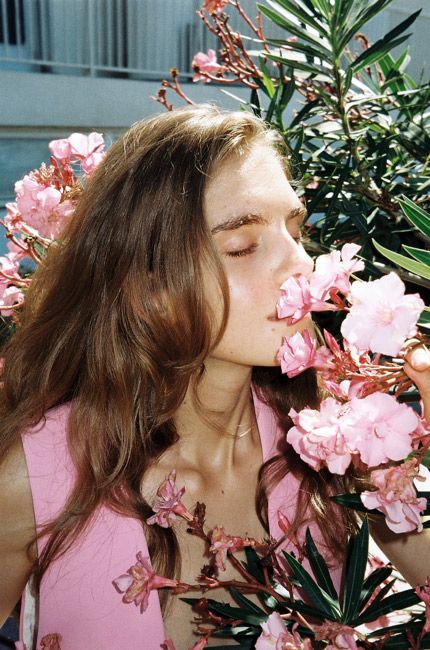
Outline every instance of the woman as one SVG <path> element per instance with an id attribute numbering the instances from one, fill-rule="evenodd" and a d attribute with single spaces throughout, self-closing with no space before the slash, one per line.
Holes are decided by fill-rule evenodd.
<path id="1" fill-rule="evenodd" d="M 210 105 L 180 110 L 139 123 L 113 145 L 84 192 L 69 229 L 34 280 L 22 322 L 6 353 L 1 425 L 0 518 L 1 583 L 0 620 L 9 614 L 32 574 L 32 587 L 27 586 L 21 623 L 22 639 L 31 648 L 31 619 L 36 622 L 37 648 L 47 634 L 61 634 L 63 650 L 95 648 L 158 648 L 165 638 L 172 638 L 180 650 L 194 643 L 191 608 L 162 591 L 152 591 L 145 612 L 123 602 L 111 582 L 135 563 L 137 552 L 150 557 L 155 573 L 193 583 L 204 561 L 202 540 L 185 534 L 185 521 L 167 529 L 147 525 L 158 485 L 175 468 L 178 486 L 186 485 L 184 500 L 190 510 L 197 501 L 207 503 L 206 528 L 222 525 L 231 534 L 259 538 L 282 535 L 277 522 L 279 509 L 292 522 L 290 537 L 301 536 L 307 524 L 327 550 L 336 584 L 340 584 L 339 564 L 349 525 L 348 515 L 331 504 L 326 495 L 339 487 L 333 477 L 308 469 L 284 442 L 289 409 L 318 404 L 316 377 L 309 371 L 291 381 L 280 374 L 275 357 L 284 335 L 311 326 L 306 318 L 290 329 L 275 317 L 281 282 L 294 273 L 310 274 L 313 265 L 300 243 L 300 228 L 305 212 L 290 184 L 288 170 L 278 137 L 247 113 L 223 113 Z M 429 389 L 429 362 L 425 357 L 420 368 L 407 367 L 426 399 Z M 430 572 L 404 561 L 417 583 Z"/>

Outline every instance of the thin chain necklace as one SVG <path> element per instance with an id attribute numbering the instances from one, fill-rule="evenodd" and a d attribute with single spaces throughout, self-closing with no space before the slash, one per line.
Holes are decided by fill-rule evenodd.
<path id="1" fill-rule="evenodd" d="M 252 431 L 253 425 L 252 423 L 251 426 L 246 429 L 245 431 L 239 434 L 237 433 L 224 432 L 224 435 L 230 437 L 236 438 L 237 439 L 242 438 Z M 238 430 L 240 426 L 244 426 L 243 425 L 238 425 Z"/>

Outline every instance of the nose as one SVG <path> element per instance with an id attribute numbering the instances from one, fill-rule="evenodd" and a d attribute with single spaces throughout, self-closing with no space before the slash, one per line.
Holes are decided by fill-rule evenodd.
<path id="1" fill-rule="evenodd" d="M 282 242 L 280 248 L 280 256 L 279 272 L 281 283 L 289 277 L 293 275 L 300 274 L 304 275 L 309 280 L 314 267 L 314 263 L 312 259 L 305 250 L 301 244 L 292 238 L 290 234 L 287 231 L 282 238 Z"/>

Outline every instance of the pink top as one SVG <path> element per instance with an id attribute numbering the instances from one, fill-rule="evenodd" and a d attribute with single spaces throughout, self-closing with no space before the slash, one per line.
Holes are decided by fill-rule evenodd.
<path id="1" fill-rule="evenodd" d="M 148 556 L 148 548 L 141 523 L 135 519 L 116 514 L 106 507 L 99 507 L 85 532 L 66 553 L 50 565 L 42 581 L 37 604 L 37 649 L 44 635 L 58 633 L 62 636 L 61 650 L 103 650 L 110 648 L 158 650 L 166 638 L 157 590 L 150 593 L 148 609 L 143 613 L 133 604 L 125 604 L 111 582 L 135 564 L 138 551 Z M 49 411 L 45 422 L 22 436 L 32 493 L 36 523 L 38 527 L 51 520 L 60 513 L 71 491 L 74 479 L 74 469 L 67 445 L 66 425 L 70 406 L 65 405 Z M 290 472 L 270 494 L 268 507 L 270 532 L 275 539 L 283 536 L 278 524 L 277 511 L 281 510 L 290 520 L 294 513 L 298 484 L 297 480 Z M 255 410 L 260 434 L 264 461 L 276 454 L 277 442 L 282 434 L 272 411 L 254 395 Z M 21 640 L 28 615 L 24 597 L 21 619 Z M 340 583 L 340 568 L 333 570 L 332 575 L 336 588 Z M 317 544 L 321 539 L 320 532 L 310 527 Z M 40 539 L 38 549 L 40 554 L 45 540 Z"/>

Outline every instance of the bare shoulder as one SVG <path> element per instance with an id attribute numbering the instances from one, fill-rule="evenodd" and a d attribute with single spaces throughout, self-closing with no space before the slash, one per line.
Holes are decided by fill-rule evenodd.
<path id="1" fill-rule="evenodd" d="M 0 465 L 0 555 L 1 559 L 0 568 L 0 583 L 2 587 L 0 595 L 0 624 L 5 620 L 18 601 L 30 573 L 35 556 L 35 551 L 28 556 L 27 550 L 28 544 L 35 538 L 35 524 L 32 497 L 25 458 L 20 438 L 10 449 Z"/>

